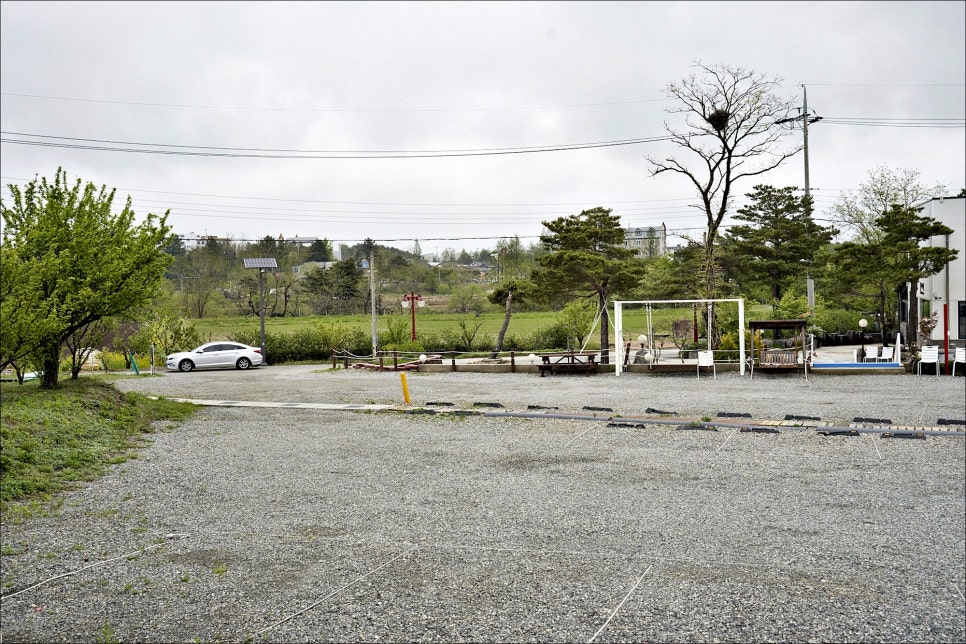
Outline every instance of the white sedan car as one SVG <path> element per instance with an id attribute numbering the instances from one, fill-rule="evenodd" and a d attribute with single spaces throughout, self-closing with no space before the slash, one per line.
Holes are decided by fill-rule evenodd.
<path id="1" fill-rule="evenodd" d="M 214 341 L 202 345 L 189 352 L 181 352 L 168 355 L 166 359 L 166 367 L 170 370 L 189 372 L 195 369 L 209 369 L 236 368 L 242 370 L 261 365 L 263 361 L 260 348 L 229 341 Z"/>

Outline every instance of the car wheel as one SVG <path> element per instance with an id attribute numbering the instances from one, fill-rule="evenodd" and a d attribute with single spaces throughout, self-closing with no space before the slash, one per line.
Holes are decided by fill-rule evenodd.
<path id="1" fill-rule="evenodd" d="M 184 359 L 179 363 L 178 367 L 181 372 L 188 372 L 193 371 L 194 365 L 190 359 Z"/>
<path id="2" fill-rule="evenodd" d="M 244 370 L 248 369 L 251 365 L 251 361 L 245 357 L 241 357 L 243 358 L 239 358 L 236 364 L 237 369 Z"/>

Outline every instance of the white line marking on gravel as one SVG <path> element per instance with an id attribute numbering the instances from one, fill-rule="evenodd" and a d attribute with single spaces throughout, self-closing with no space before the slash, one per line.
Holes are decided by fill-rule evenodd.
<path id="1" fill-rule="evenodd" d="M 868 434 L 869 438 L 873 445 L 874 446 L 879 458 L 879 460 L 882 460 L 882 455 L 876 444 L 874 436 L 874 434 Z"/>
<path id="2" fill-rule="evenodd" d="M 630 596 L 636 589 L 653 566 L 649 566 L 640 577 L 617 606 L 614 609 L 611 614 L 597 632 L 588 640 L 588 644 L 592 643 L 596 638 L 602 632 L 617 613 Z"/>
<path id="3" fill-rule="evenodd" d="M 10 598 L 41 586 L 58 579 L 74 575 L 89 569 L 101 566 L 114 561 L 141 554 L 147 551 L 167 544 L 167 542 L 163 542 L 144 547 L 136 551 L 121 555 L 85 566 L 76 570 L 61 574 L 47 579 L 19 591 L 1 596 L 0 600 L 6 600 Z M 167 538 L 183 537 L 189 535 L 175 534 L 169 534 Z"/>
<path id="4" fill-rule="evenodd" d="M 956 589 L 960 596 L 964 601 L 966 601 L 966 597 L 960 589 L 958 585 L 959 584 L 954 583 L 953 585 Z"/>
<path id="5" fill-rule="evenodd" d="M 255 635 L 260 635 L 300 615 L 305 613 L 328 600 L 330 598 L 340 593 L 369 576 L 388 566 L 397 560 L 417 550 L 420 546 L 415 546 L 391 559 L 372 570 L 364 574 L 350 582 L 326 595 L 307 607 L 297 612 L 282 619 L 275 623 L 256 632 Z"/>
<path id="6" fill-rule="evenodd" d="M 735 429 L 726 439 L 715 451 L 718 452 L 723 448 L 728 441 L 732 437 L 740 431 L 740 429 Z"/>
<path id="7" fill-rule="evenodd" d="M 567 443 L 566 443 L 564 447 L 568 447 L 579 438 L 591 430 L 594 427 L 590 427 L 573 438 Z"/>

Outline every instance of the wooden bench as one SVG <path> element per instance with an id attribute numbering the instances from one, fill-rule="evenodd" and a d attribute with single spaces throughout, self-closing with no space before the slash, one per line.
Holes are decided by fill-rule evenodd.
<path id="1" fill-rule="evenodd" d="M 793 369 L 798 367 L 798 358 L 797 360 L 798 351 L 794 349 L 788 350 L 762 350 L 758 363 L 758 369 Z"/>
<path id="2" fill-rule="evenodd" d="M 541 354 L 542 362 L 539 367 L 541 377 L 547 374 L 574 374 L 581 373 L 585 375 L 597 374 L 596 353 L 586 353 L 569 352 L 554 354 Z"/>

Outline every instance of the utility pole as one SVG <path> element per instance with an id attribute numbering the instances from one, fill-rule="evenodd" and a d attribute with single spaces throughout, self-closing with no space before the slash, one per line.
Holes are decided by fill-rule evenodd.
<path id="1" fill-rule="evenodd" d="M 807 101 L 807 89 L 803 83 L 803 103 L 802 112 L 804 116 L 802 120 L 803 122 L 803 140 L 804 162 L 804 184 L 805 196 L 810 199 L 809 161 L 808 144 L 808 122 L 809 124 Z"/>
<path id="2" fill-rule="evenodd" d="M 374 254 L 375 242 L 370 238 L 366 238 L 363 245 L 367 252 L 369 269 L 370 287 L 371 329 L 373 359 L 377 359 L 377 332 L 376 309 L 374 271 Z"/>
<path id="3" fill-rule="evenodd" d="M 811 212 L 811 201 L 810 188 L 809 165 L 808 136 L 808 124 L 820 121 L 824 117 L 816 116 L 813 117 L 809 115 L 807 103 L 807 89 L 803 83 L 803 105 L 799 116 L 782 119 L 776 122 L 776 124 L 782 124 L 802 120 L 803 136 L 804 168 L 804 187 L 805 195 L 808 199 L 809 207 L 809 212 Z"/>

